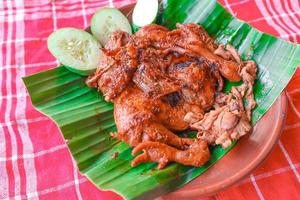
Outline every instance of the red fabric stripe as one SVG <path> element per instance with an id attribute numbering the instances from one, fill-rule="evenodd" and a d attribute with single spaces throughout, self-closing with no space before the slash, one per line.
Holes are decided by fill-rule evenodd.
<path id="1" fill-rule="evenodd" d="M 292 8 L 292 7 L 289 6 L 290 1 L 288 0 L 283 0 L 282 5 L 283 9 L 285 10 L 287 14 L 290 13 L 294 12 Z M 300 26 L 299 21 L 300 18 L 296 15 L 295 17 L 290 17 L 289 15 L 289 19 L 293 22 L 294 26 L 296 26 L 299 30 Z"/>
<path id="2" fill-rule="evenodd" d="M 294 13 L 296 10 L 299 14 L 300 10 L 298 9 L 299 10 L 295 9 L 295 7 L 296 5 L 294 4 L 298 4 L 298 6 L 296 7 L 300 8 L 299 4 L 299 0 L 297 3 L 297 1 L 289 0 L 285 0 L 286 4 L 287 7 L 291 8 L 291 9 Z M 296 15 L 298 14 L 294 15 L 298 22 L 295 22 L 298 24 L 300 20 L 300 15 Z"/>
<path id="3" fill-rule="evenodd" d="M 292 33 L 292 34 L 296 32 L 296 34 L 299 30 L 299 28 L 296 23 L 295 23 L 293 18 L 288 15 L 289 12 L 285 9 L 284 9 L 282 0 L 281 2 L 277 4 L 276 5 L 274 1 L 270 3 L 273 3 L 273 6 L 272 6 L 276 12 L 277 13 L 283 15 L 287 15 L 283 17 L 283 16 L 281 18 L 284 23 L 285 23 L 286 27 L 289 27 L 290 33 Z M 294 40 L 292 41 L 296 42 L 297 41 L 295 36 L 293 36 Z M 283 13 L 282 12 L 283 10 Z"/>
<path id="4" fill-rule="evenodd" d="M 285 27 L 285 23 L 283 22 L 281 18 L 274 18 L 273 20 L 276 24 L 276 25 L 282 29 L 287 33 L 285 34 L 289 34 L 290 32 L 290 30 Z M 275 13 L 277 12 L 271 7 L 270 8 L 265 0 L 265 2 L 263 1 L 264 4 L 268 12 L 272 15 L 279 15 L 279 13 Z M 289 38 L 288 36 L 289 40 L 293 40 L 293 39 L 290 35 Z"/>

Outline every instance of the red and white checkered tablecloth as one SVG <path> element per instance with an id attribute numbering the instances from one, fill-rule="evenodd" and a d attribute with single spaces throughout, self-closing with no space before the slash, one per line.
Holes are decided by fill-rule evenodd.
<path id="1" fill-rule="evenodd" d="M 0 199 L 117 199 L 121 199 L 115 193 L 100 191 L 85 178 L 79 174 L 56 125 L 50 120 L 36 111 L 32 106 L 25 88 L 22 82 L 21 77 L 55 67 L 58 63 L 48 51 L 46 43 L 47 36 L 56 29 L 62 27 L 70 27 L 83 28 L 88 26 L 92 15 L 99 7 L 108 5 L 118 7 L 132 2 L 135 0 L 42 0 L 0 0 L 0 137 Z M 300 72 L 299 68 L 287 88 L 289 104 L 287 120 L 284 130 L 279 142 L 274 151 L 260 168 L 239 184 L 215 195 L 208 199 L 286 199 L 300 199 Z M 261 30 L 293 42 L 300 42 L 300 0 L 221 0 L 222 4 L 233 14 Z"/>

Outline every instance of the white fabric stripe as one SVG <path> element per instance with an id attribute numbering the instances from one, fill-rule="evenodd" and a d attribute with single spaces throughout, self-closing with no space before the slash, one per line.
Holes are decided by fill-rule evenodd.
<path id="1" fill-rule="evenodd" d="M 255 0 L 255 1 L 257 5 L 257 6 L 261 12 L 261 13 L 264 17 L 264 18 L 268 24 L 272 27 L 278 32 L 280 36 L 285 35 L 289 34 L 279 26 L 273 21 L 273 19 L 276 20 L 276 17 L 271 17 L 271 15 L 266 8 L 264 4 L 264 1 L 259 0 Z M 252 23 L 254 21 L 253 19 Z M 275 14 L 274 16 L 276 16 Z"/>
<path id="2" fill-rule="evenodd" d="M 287 98 L 290 105 L 293 111 L 294 111 L 298 118 L 300 118 L 300 113 L 297 109 L 295 105 L 292 100 L 292 99 L 289 94 L 290 93 L 285 94 L 287 95 Z"/>
<path id="3" fill-rule="evenodd" d="M 113 9 L 114 5 L 113 0 L 109 0 L 109 7 L 112 7 Z"/>
<path id="4" fill-rule="evenodd" d="M 56 11 L 55 0 L 53 0 L 51 1 L 52 5 L 52 11 L 53 25 L 53 30 L 55 31 L 57 28 L 57 20 Z"/>
<path id="5" fill-rule="evenodd" d="M 300 128 L 300 123 L 294 123 L 296 124 L 289 125 L 285 125 L 284 129 L 285 131 L 293 129 Z"/>
<path id="6" fill-rule="evenodd" d="M 21 43 L 35 41 L 45 41 L 48 39 L 46 38 L 16 38 L 16 39 L 1 41 L 0 40 L 0 45 L 3 45 L 9 43 Z"/>
<path id="7" fill-rule="evenodd" d="M 0 127 L 4 127 L 11 126 L 18 124 L 31 123 L 47 120 L 51 120 L 49 118 L 45 117 L 36 117 L 38 118 L 25 119 L 27 118 L 22 119 L 18 119 L 13 121 L 8 121 L 2 122 L 0 123 Z"/>
<path id="8" fill-rule="evenodd" d="M 24 42 L 22 43 L 15 43 L 15 49 L 17 49 L 15 56 L 16 63 L 21 66 L 18 69 L 16 76 L 16 90 L 17 94 L 22 94 L 26 93 L 26 89 L 22 81 L 22 79 L 26 74 L 24 66 L 25 62 L 24 58 L 25 52 Z M 23 160 L 23 164 L 25 172 L 25 176 L 26 184 L 26 194 L 38 191 L 37 190 L 37 176 L 34 159 L 27 159 Z M 21 123 L 17 125 L 18 130 L 23 146 L 23 154 L 29 154 L 34 152 L 32 142 L 30 137 L 27 123 Z M 25 115 L 26 110 L 27 98 L 21 97 L 17 99 L 15 114 L 15 119 L 22 119 L 26 118 L 26 113 Z M 17 9 L 17 16 L 23 20 L 17 21 L 16 24 L 17 29 L 16 34 L 16 39 L 25 38 L 25 23 L 24 21 L 25 17 L 24 14 L 19 14 Z M 23 0 L 18 0 L 19 4 L 18 7 L 23 7 Z M 34 198 L 31 200 L 38 199 L 39 198 Z"/>
<path id="9" fill-rule="evenodd" d="M 287 13 L 295 12 L 295 10 L 289 6 L 289 0 L 284 0 L 283 2 L 284 6 L 287 10 Z M 293 19 L 293 23 L 296 27 L 297 26 L 298 31 L 299 33 L 300 22 L 298 18 L 297 17 L 296 15 L 295 17 L 289 16 Z M 293 5 L 293 2 L 290 3 Z M 298 12 L 300 10 L 299 8 Z"/>
<path id="10" fill-rule="evenodd" d="M 35 20 L 40 20 L 42 19 L 51 17 L 51 16 L 53 13 L 52 9 L 51 11 L 43 12 L 34 12 L 26 15 L 26 19 Z M 82 15 L 83 14 L 79 11 L 82 9 L 78 10 L 65 12 L 60 12 L 56 14 L 56 18 L 63 19 L 69 19 L 73 17 L 81 17 Z M 105 6 L 102 4 L 98 5 L 100 6 L 91 7 L 93 8 L 87 7 L 86 9 L 86 13 L 87 15 L 94 14 L 97 9 L 102 6 Z M 12 22 L 11 20 L 7 20 L 8 22 Z M 14 21 L 18 20 L 20 19 L 17 19 Z M 0 21 L 0 22 L 4 22 L 2 21 Z"/>
<path id="11" fill-rule="evenodd" d="M 261 21 L 266 20 L 266 21 L 269 20 L 274 19 L 283 18 L 296 15 L 299 14 L 300 14 L 300 10 L 297 11 L 288 13 L 278 14 L 280 15 L 266 16 L 262 17 L 252 20 L 247 21 L 248 23 L 252 23 Z"/>
<path id="12" fill-rule="evenodd" d="M 20 176 L 18 167 L 17 162 L 12 162 L 12 168 L 14 176 L 14 183 L 15 181 L 14 191 L 15 195 L 19 195 L 20 193 L 20 186 L 21 188 L 20 181 Z M 17 154 L 18 150 L 16 138 L 15 133 L 12 127 L 8 125 L 8 131 L 11 138 L 12 154 L 12 156 Z M 10 70 L 7 70 L 6 73 L 7 78 L 6 81 L 9 84 L 6 84 L 7 94 L 10 95 L 12 94 L 12 87 L 11 89 L 12 83 L 11 85 L 12 79 L 12 75 Z M 5 120 L 8 121 L 10 120 L 10 112 L 12 108 L 12 101 L 8 99 L 5 112 Z M 6 53 L 6 62 L 7 64 L 11 62 L 12 55 L 12 49 L 10 44 L 7 44 L 6 47 L 7 52 Z M 14 23 L 8 25 L 7 32 L 7 39 L 11 39 L 13 31 L 17 31 L 12 29 L 16 27 Z M 8 9 L 12 9 L 12 1 L 6 1 Z M 13 21 L 13 17 L 12 15 L 8 15 L 8 20 L 9 18 L 12 22 Z"/>
<path id="13" fill-rule="evenodd" d="M 26 64 L 26 68 L 40 67 L 43 66 L 55 66 L 57 65 L 57 61 L 52 61 L 48 62 L 42 62 L 36 63 Z M 0 71 L 6 69 L 12 69 L 21 67 L 18 65 L 11 65 L 7 64 L 9 65 L 5 65 L 0 68 Z"/>
<path id="14" fill-rule="evenodd" d="M 279 36 L 284 39 L 289 39 L 290 36 L 293 36 L 296 41 L 296 38 L 299 34 L 300 36 L 300 32 L 298 33 L 291 33 Z"/>
<path id="15" fill-rule="evenodd" d="M 291 26 L 286 25 L 288 24 L 287 22 L 289 18 L 290 17 L 285 17 L 287 18 L 280 18 L 274 19 L 276 21 L 276 25 L 281 27 L 288 31 L 289 36 L 291 37 L 293 42 L 296 42 L 297 41 L 296 37 L 295 32 L 291 27 Z M 281 13 L 278 9 L 276 5 L 274 6 L 276 7 L 273 7 L 270 0 L 267 0 L 267 3 L 270 10 L 272 14 L 273 15 L 277 15 Z M 283 13 L 288 13 L 284 11 L 283 11 Z M 291 40 L 290 38 L 286 38 L 286 39 L 290 39 Z M 280 20 L 281 19 L 281 22 Z"/>
<path id="16" fill-rule="evenodd" d="M 48 17 L 51 15 L 52 11 L 53 10 L 46 5 L 48 5 L 50 0 L 48 0 L 48 1 L 46 4 L 33 7 L 22 8 L 18 8 L 18 12 L 27 15 L 29 15 L 33 13 L 47 13 Z M 59 3 L 61 1 L 59 1 L 57 2 L 56 3 L 56 8 L 59 9 L 63 9 L 65 13 L 66 12 L 70 12 L 75 11 L 77 12 L 81 10 L 81 6 L 77 6 L 79 5 L 75 3 L 72 5 L 65 6 L 65 4 L 60 5 Z M 93 2 L 88 1 L 84 4 L 86 5 L 90 8 L 91 8 L 95 9 L 100 7 L 103 6 L 103 2 L 99 1 Z M 8 14 L 16 15 L 16 10 L 0 10 L 0 17 L 8 16 L 6 15 Z M 3 2 L 1 1 L 0 1 L 1 3 Z"/>
<path id="17" fill-rule="evenodd" d="M 292 169 L 288 166 L 286 167 L 280 168 L 272 171 L 270 172 L 265 173 L 255 176 L 256 181 L 259 180 L 269 177 L 280 174 L 286 172 L 290 171 Z M 295 166 L 297 169 L 300 168 L 300 163 L 299 163 L 296 165 Z"/>
<path id="18" fill-rule="evenodd" d="M 64 184 L 49 188 L 39 191 L 33 193 L 29 193 L 25 195 L 20 195 L 16 197 L 18 198 L 25 199 L 29 199 L 40 196 L 45 195 L 49 193 L 57 192 L 70 187 L 75 185 L 74 181 L 70 181 L 65 183 Z M 87 179 L 86 178 L 82 178 L 78 180 L 78 184 L 81 184 L 87 181 Z"/>
<path id="19" fill-rule="evenodd" d="M 299 28 L 298 28 L 290 17 L 286 17 L 288 18 L 281 18 L 285 23 L 286 24 L 282 24 L 286 27 L 290 30 L 291 30 L 291 33 L 299 32 Z M 282 0 L 274 0 L 273 3 L 274 1 L 275 9 L 276 13 L 288 13 L 292 10 L 285 10 L 282 4 Z M 296 37 L 295 40 L 296 42 Z"/>
<path id="20" fill-rule="evenodd" d="M 288 34 L 293 33 L 295 32 L 290 28 L 290 27 L 285 24 L 286 23 L 284 19 L 287 19 L 285 18 L 284 17 L 282 21 L 284 22 L 282 22 L 279 20 L 283 18 L 281 18 L 274 19 L 275 23 L 276 21 L 275 26 L 276 26 L 280 27 L 286 30 Z M 269 9 L 271 13 L 271 15 L 278 15 L 278 13 L 275 6 L 275 8 L 273 8 L 273 7 L 270 1 L 271 0 L 267 0 L 265 1 L 267 5 L 267 6 Z M 296 42 L 296 37 L 292 35 L 291 37 L 292 37 L 294 42 Z"/>
<path id="21" fill-rule="evenodd" d="M 287 167 L 283 167 L 269 172 L 267 172 L 254 176 L 256 181 L 270 177 L 274 175 L 276 175 L 286 172 L 293 170 L 289 167 L 291 166 L 285 166 Z M 249 177 L 245 179 L 236 185 L 238 186 L 243 184 L 252 182 L 250 176 Z M 298 163 L 294 165 L 296 169 L 300 168 L 300 163 Z"/>
<path id="22" fill-rule="evenodd" d="M 291 90 L 293 91 L 288 91 L 288 94 L 292 95 L 291 94 L 299 93 L 300 92 L 300 88 L 296 88 L 296 89 Z"/>
<path id="23" fill-rule="evenodd" d="M 86 28 L 88 27 L 87 19 L 85 5 L 84 0 L 81 0 L 82 12 L 83 19 L 84 25 L 83 27 Z"/>
<path id="24" fill-rule="evenodd" d="M 72 158 L 74 157 L 71 157 L 73 165 L 73 169 L 74 183 L 76 194 L 78 199 L 81 200 L 82 200 L 82 198 L 79 184 L 78 173 L 77 165 L 74 159 Z"/>
<path id="25" fill-rule="evenodd" d="M 298 181 L 299 183 L 300 181 L 300 176 L 297 170 L 293 164 L 289 155 L 287 151 L 281 141 L 279 139 L 279 143 L 278 143 L 280 148 L 284 155 L 290 166 Z"/>
<path id="26" fill-rule="evenodd" d="M 57 30 L 57 19 L 56 12 L 56 8 L 55 1 L 57 0 L 53 0 L 51 1 L 52 5 L 52 11 L 53 25 L 53 32 Z M 56 59 L 56 65 L 59 65 L 59 63 Z"/>
<path id="27" fill-rule="evenodd" d="M 2 163 L 4 162 L 0 163 L 0 199 L 3 198 L 7 198 L 9 195 L 8 187 L 9 183 L 7 171 L 6 167 L 6 163 Z M 0 125 L 0 157 L 6 157 L 6 140 L 4 131 L 2 127 Z M 2 23 L 0 23 L 0 39 L 3 40 L 4 40 L 4 24 Z M 3 60 L 3 47 L 0 47 L 0 65 L 4 65 Z M 4 80 L 3 80 L 1 71 L 0 74 L 0 89 L 3 87 L 2 82 L 6 81 Z M 0 21 L 4 20 L 4 16 L 0 16 Z M 0 108 L 2 105 L 2 100 L 0 97 Z M 0 7 L 2 7 L 2 1 L 0 1 Z M 1 97 L 3 94 L 0 94 Z M 1 93 L 1 89 L 0 92 Z"/>
<path id="28" fill-rule="evenodd" d="M 232 9 L 231 8 L 231 4 L 229 4 L 228 0 L 224 0 L 225 5 L 226 9 L 227 7 L 229 11 L 233 16 L 234 14 L 234 13 Z"/>
<path id="29" fill-rule="evenodd" d="M 260 199 L 260 200 L 264 200 L 264 198 L 261 192 L 261 191 L 258 186 L 256 182 L 255 178 L 251 173 L 250 177 L 252 184 L 253 184 L 256 191 Z"/>
<path id="30" fill-rule="evenodd" d="M 3 99 L 10 99 L 15 98 L 26 97 L 29 95 L 26 93 L 24 94 L 14 94 L 10 95 L 0 96 L 1 101 Z"/>
<path id="31" fill-rule="evenodd" d="M 33 153 L 26 153 L 21 155 L 13 156 L 9 157 L 3 156 L 0 157 L 0 162 L 13 161 L 15 161 L 19 159 L 31 159 L 36 158 L 49 154 L 62 150 L 67 148 L 67 146 L 66 144 L 62 144 L 48 149 Z"/>
<path id="32" fill-rule="evenodd" d="M 225 4 L 225 7 L 230 6 L 231 7 L 239 5 L 244 4 L 250 1 L 251 0 L 239 0 L 241 1 L 230 3 L 229 2 L 226 6 Z"/>

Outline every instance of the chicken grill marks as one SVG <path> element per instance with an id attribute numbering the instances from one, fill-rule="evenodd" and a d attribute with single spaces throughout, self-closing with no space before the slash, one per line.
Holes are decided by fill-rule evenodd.
<path id="1" fill-rule="evenodd" d="M 177 24 L 178 29 L 171 31 L 159 25 L 149 25 L 142 28 L 134 35 L 129 35 L 124 32 L 115 32 L 103 50 L 104 58 L 94 74 L 87 79 L 87 85 L 97 88 L 104 94 L 106 101 L 114 102 L 114 116 L 118 131 L 111 135 L 127 143 L 134 148 L 132 152 L 135 156 L 139 151 L 144 151 L 132 161 L 132 167 L 144 162 L 157 162 L 160 169 L 165 167 L 170 161 L 193 166 L 201 166 L 208 160 L 210 155 L 208 147 L 209 144 L 222 144 L 224 148 L 231 144 L 232 140 L 236 139 L 250 131 L 251 111 L 255 105 L 253 94 L 253 84 L 256 72 L 255 62 L 242 62 L 234 48 L 230 46 L 215 45 L 213 39 L 199 26 L 195 24 Z M 223 77 L 233 82 L 243 80 L 243 85 L 233 88 L 229 94 L 222 94 L 223 82 Z M 182 131 L 191 128 L 198 130 L 198 139 L 182 138 L 175 134 L 174 131 Z M 247 100 L 247 108 L 243 104 L 243 97 Z"/>

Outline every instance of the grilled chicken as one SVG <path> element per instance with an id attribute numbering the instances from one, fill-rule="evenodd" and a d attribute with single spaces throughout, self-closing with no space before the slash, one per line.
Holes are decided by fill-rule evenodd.
<path id="1" fill-rule="evenodd" d="M 132 161 L 132 166 L 146 162 L 158 162 L 158 168 L 164 168 L 170 161 L 192 166 L 201 166 L 208 160 L 210 155 L 208 147 L 209 144 L 221 144 L 222 134 L 212 129 L 213 125 L 204 130 L 202 126 L 208 120 L 212 120 L 212 124 L 219 120 L 221 113 L 223 122 L 231 128 L 237 130 L 242 125 L 244 116 L 246 125 L 245 131 L 248 132 L 249 126 L 249 112 L 245 111 L 240 99 L 226 97 L 226 102 L 220 102 L 225 108 L 212 110 L 216 105 L 216 99 L 221 99 L 223 84 L 223 77 L 231 81 L 240 81 L 244 77 L 241 72 L 244 65 L 238 58 L 236 51 L 231 52 L 224 47 L 216 45 L 211 37 L 199 26 L 195 24 L 177 24 L 178 29 L 171 31 L 162 26 L 152 24 L 142 28 L 133 36 L 121 31 L 114 32 L 103 51 L 104 57 L 95 74 L 87 78 L 87 84 L 100 90 L 104 95 L 106 101 L 114 102 L 114 116 L 118 131 L 111 135 L 133 146 L 133 154 L 144 151 Z M 199 131 L 197 139 L 185 138 L 180 137 L 176 132 L 185 130 L 191 127 Z M 250 78 L 244 87 L 249 91 L 246 95 L 254 101 L 250 86 L 254 78 Z M 239 110 L 237 114 L 232 114 L 232 108 Z M 251 77 L 256 72 L 249 68 Z M 231 131 L 232 137 L 228 139 L 236 138 L 240 135 L 233 136 L 233 131 Z M 228 122 L 224 122 L 228 115 Z M 211 137 L 207 136 L 212 133 Z"/>

